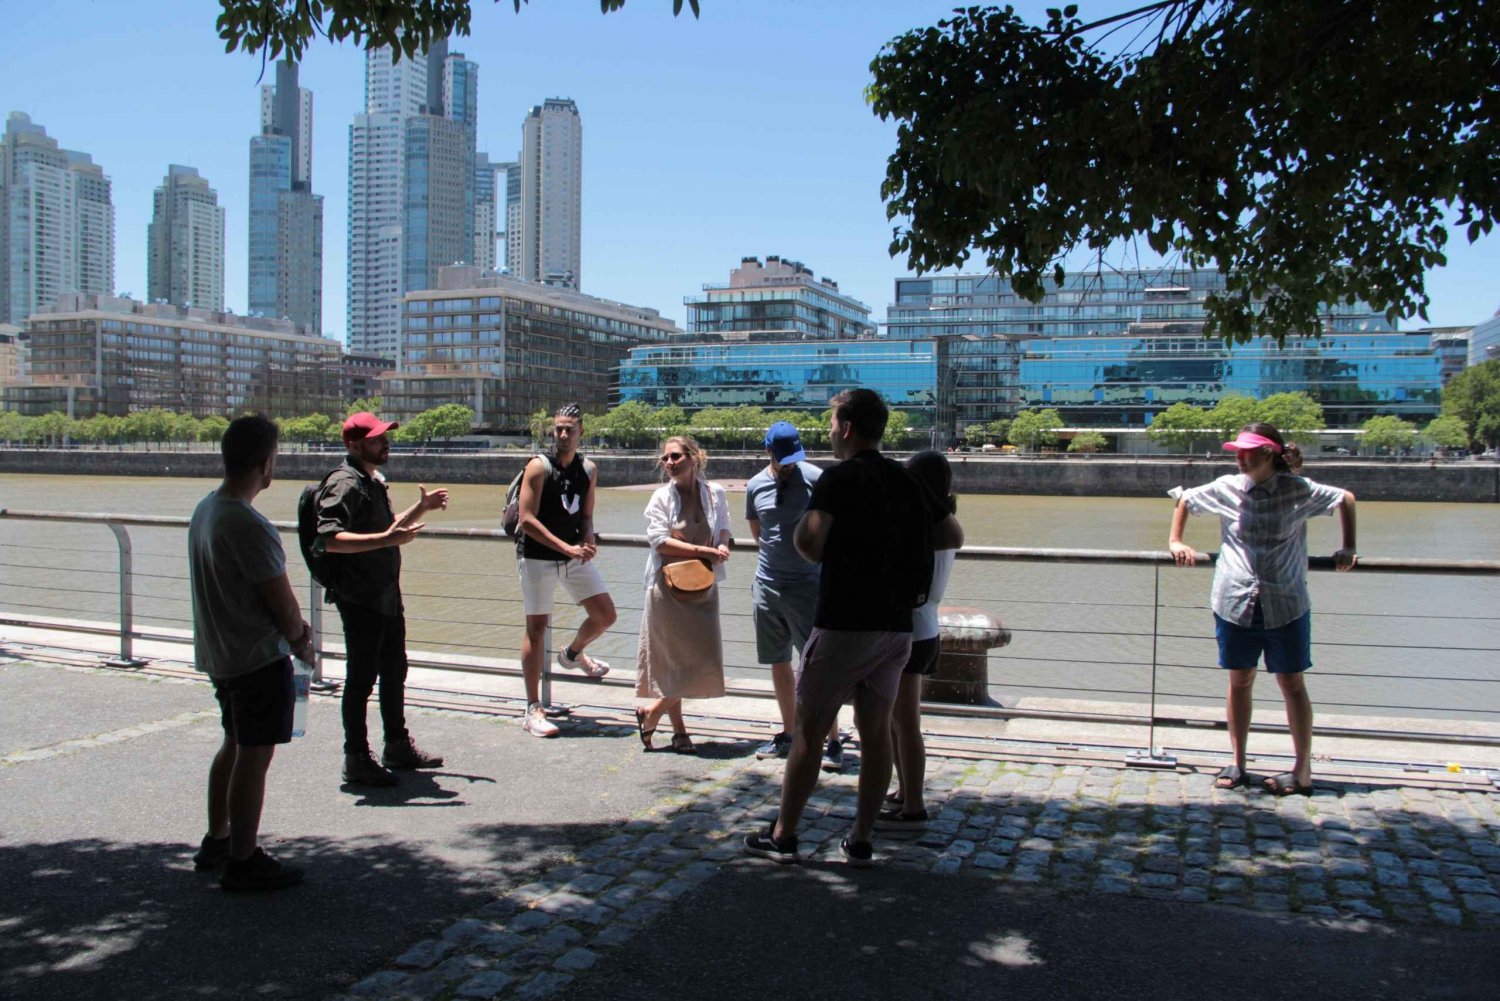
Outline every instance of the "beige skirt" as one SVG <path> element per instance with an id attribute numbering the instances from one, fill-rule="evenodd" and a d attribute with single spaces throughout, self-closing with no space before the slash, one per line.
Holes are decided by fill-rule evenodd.
<path id="1" fill-rule="evenodd" d="M 677 599 L 664 585 L 659 574 L 646 593 L 639 634 L 637 696 L 643 698 L 715 698 L 725 695 L 722 644 L 717 583 L 692 600 Z"/>

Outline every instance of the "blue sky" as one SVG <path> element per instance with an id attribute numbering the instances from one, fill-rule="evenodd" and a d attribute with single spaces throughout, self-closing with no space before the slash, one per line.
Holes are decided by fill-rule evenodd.
<path id="1" fill-rule="evenodd" d="M 703 17 L 672 18 L 670 0 L 632 0 L 623 12 L 602 16 L 595 0 L 534 0 L 517 15 L 509 1 L 476 0 L 472 34 L 452 44 L 480 65 L 479 146 L 495 160 L 514 158 L 527 109 L 548 97 L 572 97 L 584 121 L 583 291 L 653 308 L 682 323 L 682 298 L 726 277 L 742 256 L 781 254 L 835 279 L 883 320 L 895 278 L 908 272 L 886 253 L 891 231 L 878 193 L 895 128 L 872 116 L 863 98 L 870 60 L 887 40 L 907 30 L 936 23 L 957 5 L 949 0 L 702 0 Z M 93 0 L 6 4 L 0 112 L 25 111 L 65 147 L 90 153 L 112 179 L 116 214 L 116 288 L 145 298 L 145 242 L 152 195 L 171 162 L 195 166 L 213 184 L 226 211 L 226 305 L 240 312 L 246 307 L 248 140 L 258 129 L 258 58 L 226 55 L 213 27 L 219 8 L 213 0 L 156 0 L 142 5 Z M 363 52 L 318 40 L 303 59 L 301 83 L 314 91 L 314 190 L 325 197 L 324 330 L 341 338 L 345 324 L 348 125 L 363 103 Z M 1449 266 L 1429 275 L 1430 322 L 1439 325 L 1475 324 L 1500 308 L 1500 232 L 1469 246 L 1456 231 L 1449 245 Z M 1048 3 L 1019 2 L 1015 7 L 1038 21 Z M 1126 8 L 1119 2 L 1085 6 L 1089 16 Z"/>

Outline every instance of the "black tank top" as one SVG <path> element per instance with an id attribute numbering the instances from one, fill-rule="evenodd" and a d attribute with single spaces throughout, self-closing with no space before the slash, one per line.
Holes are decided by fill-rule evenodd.
<path id="1" fill-rule="evenodd" d="M 545 477 L 537 516 L 539 521 L 557 538 L 568 545 L 577 545 L 581 541 L 583 512 L 590 485 L 586 464 L 580 454 L 575 453 L 572 462 L 565 468 L 559 468 L 554 454 L 548 457 L 552 464 L 551 474 Z M 568 561 L 568 556 L 521 532 L 520 541 L 520 555 L 527 559 L 547 560 L 559 562 Z"/>

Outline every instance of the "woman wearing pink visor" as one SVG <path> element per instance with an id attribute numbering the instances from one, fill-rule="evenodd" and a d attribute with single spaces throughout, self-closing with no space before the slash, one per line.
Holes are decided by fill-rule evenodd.
<path id="1" fill-rule="evenodd" d="M 1355 566 L 1355 497 L 1351 492 L 1294 475 L 1302 464 L 1299 447 L 1286 444 L 1276 428 L 1263 422 L 1246 425 L 1224 449 L 1235 453 L 1239 471 L 1203 486 L 1170 492 L 1177 500 L 1168 543 L 1177 566 L 1192 566 L 1196 561 L 1195 551 L 1181 540 L 1189 512 L 1218 515 L 1221 525 L 1221 548 L 1216 562 L 1211 599 L 1221 667 L 1230 672 L 1226 712 L 1234 763 L 1220 771 L 1215 784 L 1220 790 L 1244 787 L 1255 781 L 1246 770 L 1246 746 L 1252 714 L 1252 688 L 1261 656 L 1281 689 L 1295 752 L 1293 771 L 1266 778 L 1261 785 L 1275 795 L 1312 795 L 1311 752 L 1313 712 L 1302 674 L 1310 665 L 1310 605 L 1306 583 L 1307 561 L 1305 522 L 1313 516 L 1340 513 L 1343 545 L 1333 556 L 1337 571 L 1349 571 Z"/>

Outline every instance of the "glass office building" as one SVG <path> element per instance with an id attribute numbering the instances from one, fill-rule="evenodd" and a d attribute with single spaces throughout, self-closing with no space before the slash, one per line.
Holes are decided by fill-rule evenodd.
<path id="1" fill-rule="evenodd" d="M 938 351 L 932 342 L 874 340 L 846 341 L 790 341 L 742 343 L 676 343 L 633 348 L 619 372 L 619 402 L 638 401 L 654 406 L 677 405 L 690 414 L 707 407 L 757 406 L 769 410 L 800 410 L 823 413 L 833 396 L 846 389 L 864 387 L 878 391 L 891 407 L 905 413 L 907 426 L 931 426 L 937 413 Z"/>
<path id="2" fill-rule="evenodd" d="M 1230 346 L 1203 337 L 1205 296 L 1225 285 L 1217 270 L 1164 270 L 1071 275 L 1063 287 L 1033 304 L 1016 295 L 1005 281 L 987 275 L 898 279 L 885 333 L 890 340 L 933 339 L 940 355 L 940 427 L 956 429 L 1038 407 L 1058 408 L 1065 422 L 1073 426 L 1140 427 L 1177 401 L 1209 409 L 1229 394 L 1261 398 L 1283 392 L 1306 392 L 1322 404 L 1329 427 L 1356 427 L 1375 414 L 1394 414 L 1419 423 L 1437 415 L 1445 373 L 1451 376 L 1453 340 L 1438 331 L 1399 332 L 1384 316 L 1358 304 L 1327 310 L 1316 336 Z"/>

